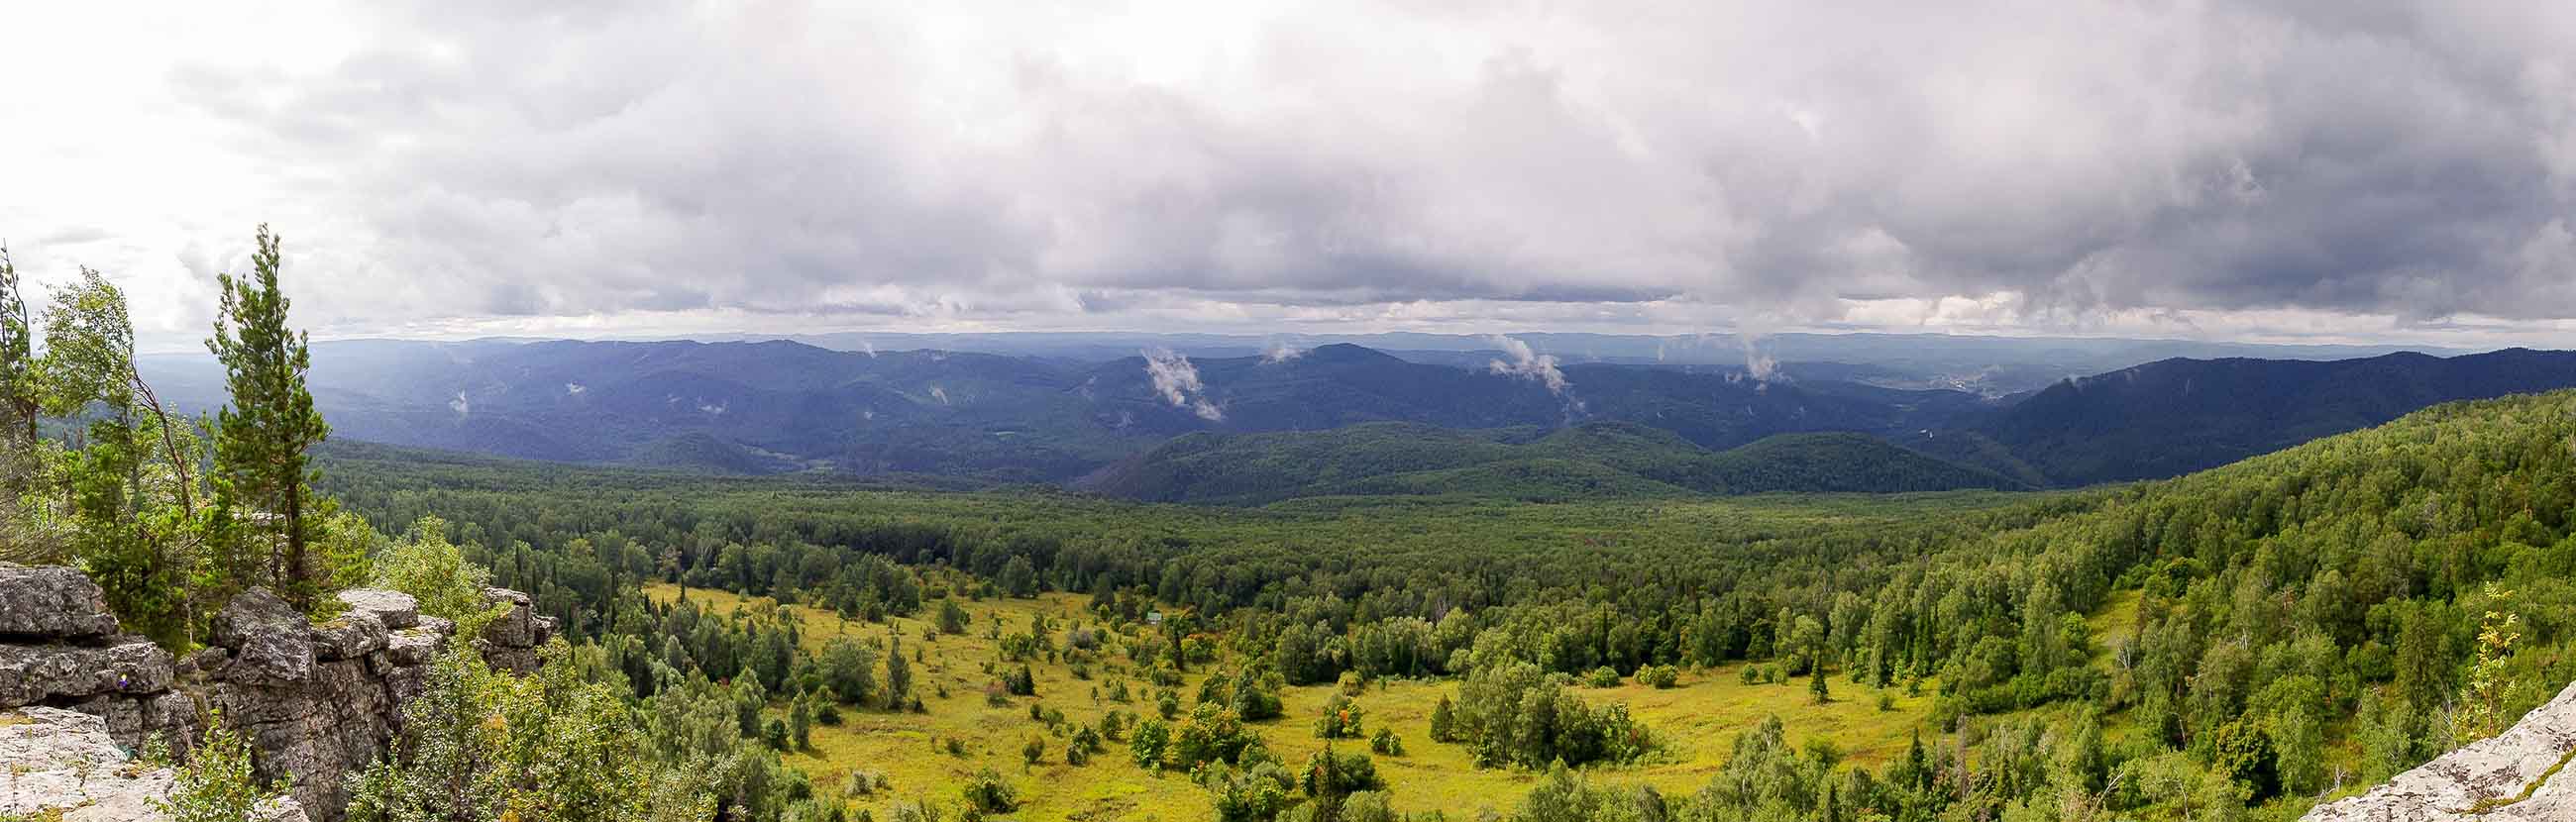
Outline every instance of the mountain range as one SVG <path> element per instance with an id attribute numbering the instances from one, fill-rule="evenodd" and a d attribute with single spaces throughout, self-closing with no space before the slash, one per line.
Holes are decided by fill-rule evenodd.
<path id="1" fill-rule="evenodd" d="M 1210 358 L 1157 349 L 1099 360 L 939 350 L 836 350 L 793 341 L 479 341 L 357 341 L 316 343 L 310 383 L 336 438 L 532 459 L 738 473 L 926 474 L 991 482 L 1056 483 L 1135 499 L 1240 504 L 1331 494 L 1483 493 L 1528 498 L 1805 491 L 1898 491 L 2066 486 L 2172 476 L 2385 421 L 2438 402 L 2576 386 L 2576 352 L 2511 350 L 2446 357 L 2409 352 L 2339 360 L 2162 358 L 2013 394 L 1909 387 L 1922 372 L 1900 362 L 1804 363 L 1781 366 L 1560 362 L 1527 346 L 1403 356 L 1348 343 Z M 222 399 L 222 373 L 204 356 L 154 356 L 143 366 L 163 395 L 184 408 L 206 409 Z"/>

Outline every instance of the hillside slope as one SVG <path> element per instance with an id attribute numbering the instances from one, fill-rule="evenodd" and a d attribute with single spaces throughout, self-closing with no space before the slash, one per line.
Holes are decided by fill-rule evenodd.
<path id="1" fill-rule="evenodd" d="M 1710 452 L 1666 430 L 1636 423 L 1596 422 L 1546 432 L 1531 427 L 1462 431 L 1415 424 L 1377 423 L 1308 432 L 1187 435 L 1083 478 L 1076 487 L 1108 495 L 1146 501 L 1257 505 L 1289 498 L 1340 495 L 1465 495 L 1532 500 L 1619 496 L 1639 497 L 1774 492 L 1900 492 L 2024 487 L 1999 475 L 1914 453 L 1867 435 L 1847 432 L 1780 434 L 1722 452 Z"/>
<path id="2" fill-rule="evenodd" d="M 1966 430 L 1996 444 L 2054 484 L 2064 486 L 2177 476 L 2323 437 L 2374 426 L 2439 403 L 2576 386 L 2576 352 L 2511 349 L 2489 353 L 2445 358 L 2407 353 L 2329 362 L 2243 359 L 2201 360 L 2172 359 L 2060 383 L 2007 408 L 1968 423 Z M 1945 437 L 1955 444 L 1976 438 Z"/>

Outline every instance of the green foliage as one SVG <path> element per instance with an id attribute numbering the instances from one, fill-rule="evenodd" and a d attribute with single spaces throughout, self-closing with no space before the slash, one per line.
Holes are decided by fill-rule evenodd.
<path id="1" fill-rule="evenodd" d="M 941 633 L 950 635 L 963 634 L 969 617 L 964 609 L 952 599 L 942 599 L 938 613 L 938 628 Z"/>
<path id="2" fill-rule="evenodd" d="M 1242 718 L 1229 708 L 1202 703 L 1193 709 L 1189 717 L 1172 731 L 1168 750 L 1161 760 L 1162 768 L 1177 770 L 1191 770 L 1210 763 L 1242 764 L 1248 750 L 1257 749 L 1261 744 L 1257 736 L 1243 726 Z"/>
<path id="3" fill-rule="evenodd" d="M 1315 737 L 1329 739 L 1357 739 L 1363 734 L 1363 710 L 1348 697 L 1336 692 L 1324 705 L 1321 716 L 1315 722 L 1314 731 Z"/>
<path id="4" fill-rule="evenodd" d="M 1417 495 L 1472 496 L 1541 501 L 1777 492 L 1898 492 L 2023 487 L 2021 482 L 1898 447 L 1862 433 L 1780 434 L 1722 452 L 1709 451 L 1669 431 L 1625 422 L 1592 422 L 1544 434 L 1530 428 L 1460 429 L 1413 423 L 1366 423 L 1316 430 L 1183 436 L 1085 480 L 1089 488 L 1110 494 L 1148 501 L 1259 505 L 1297 497 Z"/>
<path id="5" fill-rule="evenodd" d="M 961 786 L 960 792 L 967 807 L 977 813 L 1001 814 L 1015 811 L 1020 806 L 1017 791 L 994 770 L 987 768 L 980 771 Z"/>
<path id="6" fill-rule="evenodd" d="M 2474 659 L 2455 711 L 2454 738 L 2463 742 L 2486 738 L 2501 732 L 2514 719 L 2506 697 L 2514 684 L 2506 673 L 2506 664 L 2520 638 L 2520 615 L 2487 609 L 2481 620 Z M 2508 601 L 2514 594 L 2491 580 L 2482 590 L 2482 598 L 2490 602 Z"/>
<path id="7" fill-rule="evenodd" d="M 581 665 L 565 645 L 547 649 L 544 667 L 527 680 L 489 671 L 470 649 L 453 649 L 435 661 L 426 691 L 407 706 L 403 755 L 378 763 L 353 779 L 349 818 L 358 822 L 424 822 L 462 818 L 508 818 L 533 822 L 616 822 L 664 819 L 692 808 L 711 809 L 713 789 L 705 773 L 662 761 L 627 699 L 608 687 L 581 680 Z"/>
<path id="8" fill-rule="evenodd" d="M 490 602 L 485 593 L 491 584 L 489 571 L 465 558 L 464 550 L 447 539 L 448 523 L 434 516 L 417 519 L 403 537 L 390 544 L 374 561 L 375 585 L 411 595 L 418 600 L 422 614 L 455 621 L 458 636 L 478 636 L 489 622 L 505 613 L 507 606 Z"/>
<path id="9" fill-rule="evenodd" d="M 1672 665 L 1652 665 L 1640 669 L 1637 675 L 1639 681 L 1657 690 L 1674 688 L 1678 681 L 1678 669 Z"/>
<path id="10" fill-rule="evenodd" d="M 1163 611 L 1166 623 L 1124 648 L 1137 664 L 1109 674 L 1177 684 L 1179 666 L 1221 665 L 1213 706 L 1234 707 L 1243 671 L 1301 661 L 1316 678 L 1463 676 L 1446 733 L 1487 764 L 1538 768 L 1602 735 L 1584 723 L 1606 713 L 1564 693 L 1572 677 L 1596 669 L 1739 665 L 1750 682 L 1837 675 L 1880 689 L 1939 690 L 1941 728 L 1969 728 L 1976 758 L 2010 766 L 1967 770 L 1944 743 L 1852 786 L 1842 776 L 1789 780 L 1806 798 L 1761 786 L 1793 807 L 1875 810 L 1893 818 L 2030 818 L 2056 812 L 2080 790 L 2116 813 L 2164 819 L 2240 812 L 2268 757 L 2277 791 L 2306 798 L 2348 750 L 2372 773 L 2421 762 L 2453 738 L 2439 711 L 2475 679 L 2480 612 L 2520 614 L 2522 637 L 2494 675 L 2513 683 L 2564 678 L 2575 573 L 2576 394 L 2563 393 L 2437 408 L 2393 424 L 2178 480 L 2065 495 L 1746 499 L 1554 506 L 1451 500 L 1315 500 L 1250 511 L 1126 505 L 1073 495 L 889 493 L 809 478 L 741 481 L 557 470 L 542 484 L 507 466 L 444 458 L 356 459 L 340 492 L 372 513 L 440 506 L 481 534 L 510 534 L 531 544 L 501 567 L 556 589 L 556 606 L 595 625 L 628 623 L 612 590 L 555 581 L 615 577 L 620 558 L 578 559 L 560 522 L 613 523 L 633 541 L 684 546 L 680 573 L 794 595 L 830 590 L 831 571 L 873 556 L 985 579 L 1023 558 L 1039 578 L 1071 590 L 1112 592 L 1104 608 Z M 1801 773 L 1831 756 L 1764 744 L 1772 774 Z M 2083 742 L 2082 716 L 2108 716 L 2128 731 L 2113 745 Z M 2498 714 L 2529 708 L 2528 689 L 2502 689 Z M 2487 581 L 2500 582 L 2512 601 L 2480 601 Z M 1543 703 L 1548 722 L 1518 721 Z"/>
<path id="11" fill-rule="evenodd" d="M 178 769 L 168 797 L 152 799 L 152 806 L 172 822 L 242 822 L 263 802 L 283 791 L 257 783 L 253 773 L 252 753 L 248 740 L 226 722 L 219 709 L 207 713 L 205 738 L 194 747 L 187 763 Z"/>
<path id="12" fill-rule="evenodd" d="M 1576 766 L 1596 761 L 1627 762 L 1642 754 L 1649 745 L 1646 729 L 1629 719 L 1624 704 L 1594 709 L 1565 689 L 1562 675 L 1549 674 L 1526 662 L 1509 662 L 1473 671 L 1461 685 L 1450 736 L 1467 746 L 1479 766 L 1514 766 L 1536 769 L 1557 761 Z"/>
<path id="13" fill-rule="evenodd" d="M 1164 720 L 1149 718 L 1140 722 L 1130 734 L 1130 748 L 1133 761 L 1141 768 L 1152 769 L 1162 768 L 1168 756 L 1171 739 L 1171 727 Z"/>
<path id="14" fill-rule="evenodd" d="M 1458 741 L 1455 710 L 1448 696 L 1442 695 L 1435 706 L 1429 721 L 1429 734 L 1434 741 L 1446 743 Z"/>
<path id="15" fill-rule="evenodd" d="M 819 659 L 824 684 L 842 704 L 864 705 L 876 690 L 874 674 L 876 652 L 874 648 L 854 637 L 835 637 L 825 648 Z"/>
<path id="16" fill-rule="evenodd" d="M 2212 736 L 2212 762 L 2215 769 L 2232 780 L 2241 795 L 2250 801 L 2261 801 L 2278 793 L 2281 788 L 2276 752 L 2270 735 L 2261 725 L 2237 720 L 2218 727 Z"/>
<path id="17" fill-rule="evenodd" d="M 337 572 L 308 550 L 321 510 L 313 497 L 307 451 L 327 437 L 328 430 L 304 381 L 310 366 L 309 344 L 303 333 L 290 331 L 286 320 L 290 303 L 277 283 L 283 259 L 278 238 L 264 225 L 258 229 L 251 276 L 219 275 L 220 309 L 208 347 L 225 369 L 231 403 L 217 413 L 215 460 L 219 496 L 228 511 L 226 528 L 221 529 L 250 579 L 270 585 L 291 602 L 310 610 L 324 597 L 322 589 Z"/>

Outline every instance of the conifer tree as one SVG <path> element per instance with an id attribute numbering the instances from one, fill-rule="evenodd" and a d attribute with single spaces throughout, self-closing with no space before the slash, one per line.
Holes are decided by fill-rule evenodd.
<path id="1" fill-rule="evenodd" d="M 35 379 L 32 324 L 22 289 L 22 282 L 5 246 L 0 246 L 0 444 L 8 447 L 7 453 L 14 455 L 31 454 L 37 437 L 38 395 Z"/>
<path id="2" fill-rule="evenodd" d="M 311 362 L 307 336 L 288 329 L 289 300 L 280 292 L 278 277 L 282 262 L 279 238 L 262 225 L 257 232 L 252 274 L 248 277 L 220 276 L 221 306 L 208 347 L 225 367 L 232 404 L 218 413 L 217 470 L 236 536 L 249 536 L 250 545 L 235 541 L 236 562 L 262 562 L 252 579 L 273 583 L 289 601 L 308 609 L 317 596 L 314 581 L 329 576 L 309 564 L 307 550 L 313 516 L 307 450 L 327 437 L 328 430 L 304 381 Z"/>

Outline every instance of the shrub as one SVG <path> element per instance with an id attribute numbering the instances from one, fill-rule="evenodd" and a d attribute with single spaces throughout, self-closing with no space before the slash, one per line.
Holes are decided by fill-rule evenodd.
<path id="1" fill-rule="evenodd" d="M 1381 727 L 1370 737 L 1370 747 L 1372 752 L 1379 755 L 1398 757 L 1404 756 L 1404 752 L 1400 738 L 1388 728 Z"/>
<path id="2" fill-rule="evenodd" d="M 1363 732 L 1363 713 L 1361 708 L 1349 698 L 1337 693 L 1331 697 L 1325 705 L 1322 714 L 1315 723 L 1314 732 L 1317 737 L 1328 739 L 1360 737 Z"/>
<path id="3" fill-rule="evenodd" d="M 174 822 L 234 822 L 249 818 L 256 805 L 278 792 L 258 784 L 253 775 L 249 742 L 224 721 L 219 709 L 206 716 L 207 733 L 186 764 L 179 769 L 167 799 L 153 799 L 151 804 Z"/>
<path id="4" fill-rule="evenodd" d="M 1033 672 L 1028 665 L 1022 664 L 1019 668 L 1004 675 L 1003 684 L 1010 694 L 1018 696 L 1035 696 L 1036 692 Z"/>
<path id="5" fill-rule="evenodd" d="M 1627 762 L 1642 754 L 1650 742 L 1645 729 L 1630 718 L 1623 704 L 1594 708 L 1564 689 L 1561 675 L 1550 674 L 1529 663 L 1515 661 L 1476 669 L 1462 685 L 1450 735 L 1467 746 L 1479 765 L 1511 765 L 1539 769 L 1558 759 L 1573 767 L 1596 761 Z"/>
<path id="6" fill-rule="evenodd" d="M 1678 670 L 1674 666 L 1666 665 L 1645 667 L 1639 671 L 1638 678 L 1641 682 L 1657 689 L 1669 689 L 1676 686 L 1678 678 Z"/>
<path id="7" fill-rule="evenodd" d="M 1595 688 L 1608 688 L 1617 687 L 1622 679 L 1615 669 L 1608 666 L 1599 666 L 1589 673 L 1586 678 L 1586 684 Z"/>
<path id="8" fill-rule="evenodd" d="M 1015 789 L 1003 781 L 1000 775 L 989 767 L 981 771 L 961 788 L 961 793 L 969 809 L 983 813 L 1009 813 L 1018 809 L 1019 803 Z"/>
<path id="9" fill-rule="evenodd" d="M 1170 725 L 1161 719 L 1147 719 L 1139 722 L 1131 734 L 1130 742 L 1132 759 L 1138 767 L 1150 770 L 1161 768 L 1168 752 L 1171 736 Z"/>
<path id="10" fill-rule="evenodd" d="M 1444 694 L 1436 704 L 1429 721 L 1431 738 L 1436 742 L 1448 743 L 1456 741 L 1454 709 L 1448 696 Z"/>

